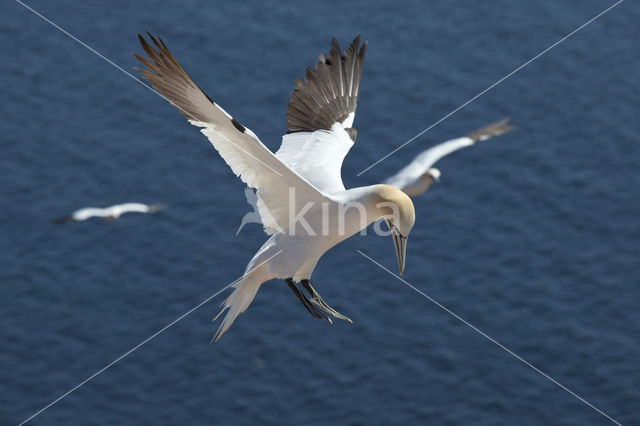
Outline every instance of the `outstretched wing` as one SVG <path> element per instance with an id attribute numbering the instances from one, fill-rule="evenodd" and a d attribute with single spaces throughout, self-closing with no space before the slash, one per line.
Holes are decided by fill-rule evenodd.
<path id="1" fill-rule="evenodd" d="M 430 169 L 439 159 L 456 151 L 462 148 L 474 145 L 476 142 L 486 140 L 492 137 L 503 134 L 516 128 L 508 125 L 509 118 L 507 118 L 472 132 L 467 136 L 447 141 L 433 147 L 424 151 L 417 156 L 406 166 L 397 173 L 383 182 L 403 190 L 411 196 L 418 195 L 426 191 L 433 180 L 428 174 Z"/>
<path id="2" fill-rule="evenodd" d="M 343 160 L 355 140 L 357 132 L 353 127 L 363 61 L 367 43 L 360 44 L 361 37 L 357 36 L 346 50 L 342 53 L 336 38 L 332 39 L 331 49 L 328 56 L 321 54 L 314 69 L 307 67 L 305 81 L 297 79 L 288 105 L 287 120 L 288 132 L 284 136 L 276 156 L 320 190 L 327 194 L 345 190 L 341 177 L 341 169 Z"/>
<path id="3" fill-rule="evenodd" d="M 216 104 L 198 87 L 182 68 L 161 39 L 156 39 L 148 33 L 154 45 L 155 49 L 139 34 L 139 39 L 149 59 L 134 54 L 147 69 L 135 68 L 142 73 L 144 78 L 188 119 L 191 124 L 202 128 L 202 133 L 206 135 L 214 147 L 236 175 L 251 188 L 257 189 L 259 211 L 266 232 L 270 234 L 287 229 L 289 225 L 289 189 L 294 188 L 297 205 L 304 205 L 308 202 L 316 203 L 330 200 L 320 191 L 286 165 L 265 146 L 252 131 L 242 125 Z"/>

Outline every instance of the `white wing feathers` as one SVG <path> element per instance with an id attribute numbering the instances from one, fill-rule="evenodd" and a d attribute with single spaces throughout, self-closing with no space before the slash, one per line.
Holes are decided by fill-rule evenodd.
<path id="1" fill-rule="evenodd" d="M 408 195 L 413 196 L 425 192 L 433 181 L 432 177 L 428 176 L 429 170 L 438 160 L 460 149 L 473 145 L 479 141 L 483 141 L 495 136 L 501 135 L 514 129 L 515 127 L 508 125 L 509 119 L 507 118 L 474 131 L 467 136 L 447 141 L 424 151 L 396 174 L 384 181 L 383 183 L 394 186 L 405 191 Z"/>
<path id="2" fill-rule="evenodd" d="M 463 137 L 447 141 L 424 151 L 414 158 L 408 165 L 401 169 L 398 173 L 387 179 L 383 183 L 394 186 L 400 189 L 403 189 L 414 184 L 421 179 L 431 166 L 443 157 L 457 150 L 474 144 L 474 141 L 468 137 Z"/>
<path id="3" fill-rule="evenodd" d="M 106 217 L 111 215 L 109 209 L 104 208 L 100 208 L 86 207 L 88 208 L 83 208 L 76 211 L 72 213 L 71 218 L 76 221 L 82 221 L 88 219 L 92 217 Z"/>
<path id="4" fill-rule="evenodd" d="M 283 136 L 282 144 L 276 154 L 277 157 L 317 188 L 327 194 L 345 190 L 341 177 L 341 169 L 344 158 L 354 143 L 341 123 L 335 123 L 330 131 L 322 129 L 311 132 L 302 132 L 290 133 Z"/>
<path id="5" fill-rule="evenodd" d="M 206 135 L 214 147 L 236 175 L 251 188 L 257 189 L 259 212 L 266 232 L 270 234 L 289 228 L 289 189 L 294 188 L 297 205 L 304 205 L 308 202 L 316 202 L 329 201 L 325 195 L 288 167 L 267 148 L 261 142 L 253 132 L 243 126 L 210 99 L 193 81 L 181 67 L 160 38 L 156 39 L 149 34 L 156 48 L 152 48 L 139 34 L 140 42 L 150 60 L 135 55 L 148 69 L 138 69 L 151 84 L 194 125 L 202 128 L 202 133 Z"/>

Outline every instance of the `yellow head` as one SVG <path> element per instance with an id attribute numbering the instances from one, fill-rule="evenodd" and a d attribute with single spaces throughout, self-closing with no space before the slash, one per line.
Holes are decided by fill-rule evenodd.
<path id="1" fill-rule="evenodd" d="M 374 191 L 378 212 L 385 220 L 390 230 L 393 239 L 397 257 L 400 274 L 404 272 L 405 265 L 406 243 L 410 232 L 415 222 L 415 211 L 414 206 L 410 198 L 402 191 L 392 186 L 386 185 L 374 185 Z"/>

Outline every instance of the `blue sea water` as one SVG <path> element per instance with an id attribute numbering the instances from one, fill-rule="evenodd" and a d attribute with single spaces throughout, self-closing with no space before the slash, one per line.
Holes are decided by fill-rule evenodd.
<path id="1" fill-rule="evenodd" d="M 509 115 L 519 130 L 442 159 L 443 181 L 415 200 L 418 219 L 408 244 L 407 281 L 622 424 L 640 424 L 640 274 L 639 73 L 638 4 L 627 0 L 358 178 L 362 170 L 614 3 L 602 0 L 517 2 L 503 1 L 310 2 L 152 1 L 121 2 L 32 0 L 26 3 L 127 71 L 137 64 L 131 53 L 141 51 L 135 35 L 144 29 L 160 34 L 189 73 L 207 93 L 275 150 L 285 129 L 286 104 L 294 81 L 336 37 L 345 45 L 359 32 L 369 41 L 356 120 L 359 136 L 342 169 L 347 187 L 375 183 L 393 173 L 423 149 Z M 162 99 L 16 2 L 6 1 L 0 8 L 1 113 L 0 130 L 0 424 L 18 424 L 240 276 L 249 259 L 266 238 L 258 225 L 248 225 L 237 238 L 234 233 L 247 208 L 241 184 L 202 135 Z M 219 343 L 208 344 L 218 324 L 210 323 L 223 296 L 211 300 L 37 416 L 33 425 L 189 424 L 607 424 L 611 421 L 354 251 L 361 250 L 395 272 L 392 241 L 371 235 L 354 237 L 325 254 L 314 273 L 315 286 L 330 304 L 353 319 L 355 324 L 314 321 L 281 281 L 269 282 Z M 128 201 L 169 203 L 170 209 L 155 215 L 129 215 L 113 222 L 94 221 L 57 226 L 49 220 L 87 205 L 103 206 Z"/>

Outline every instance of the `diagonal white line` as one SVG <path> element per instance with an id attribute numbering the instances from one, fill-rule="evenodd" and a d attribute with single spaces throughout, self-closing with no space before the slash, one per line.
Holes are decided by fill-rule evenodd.
<path id="1" fill-rule="evenodd" d="M 364 253 L 359 250 L 355 250 L 360 254 L 379 267 L 387 272 L 418 293 L 472 329 L 526 365 L 543 376 L 575 397 L 617 425 L 622 426 L 620 423 L 589 402 L 572 391 L 547 374 L 542 371 L 485 333 L 481 330 L 458 315 L 405 280 L 391 271 L 387 268 Z"/>
<path id="2" fill-rule="evenodd" d="M 572 36 L 615 7 L 625 0 L 620 0 L 615 3 L 559 40 L 554 43 L 550 46 L 506 75 L 488 87 L 480 92 L 464 103 L 447 114 L 443 117 L 408 140 L 401 145 L 372 164 L 357 174 L 358 177 L 401 149 L 408 144 L 451 116 L 495 87 L 546 53 Z"/>
<path id="3" fill-rule="evenodd" d="M 92 52 L 122 72 L 171 104 L 179 110 L 183 111 L 180 107 L 172 103 L 161 94 L 151 87 L 109 59 L 56 24 L 20 0 L 14 0 L 32 12 L 74 40 L 78 43 Z M 283 175 L 247 151 L 232 142 L 227 138 L 220 134 L 218 135 L 222 137 L 235 147 L 262 164 L 269 169 L 281 177 Z"/>
<path id="4" fill-rule="evenodd" d="M 150 86 L 146 84 L 142 81 L 113 62 L 97 51 L 68 32 L 41 14 L 26 4 L 19 0 L 14 0 L 18 3 L 42 19 L 50 24 L 63 33 L 107 62 L 122 72 L 162 98 L 164 98 L 162 95 Z"/>
<path id="5" fill-rule="evenodd" d="M 76 390 L 115 364 L 169 328 L 199 308 L 250 273 L 281 253 L 282 249 L 266 260 L 247 272 L 241 277 L 233 281 L 217 292 L 205 299 L 197 305 L 177 318 L 173 321 L 144 340 L 93 374 L 77 385 L 72 388 L 50 403 L 45 406 L 18 425 L 22 426 Z"/>
<path id="6" fill-rule="evenodd" d="M 234 143 L 226 136 L 221 133 L 219 133 L 216 135 L 225 140 L 231 145 L 243 152 L 257 161 L 269 169 L 273 172 L 282 177 L 283 175 L 258 158 L 253 155 L 249 152 L 242 148 L 238 145 Z M 260 144 L 262 142 L 256 141 Z M 210 127 L 206 127 L 210 129 L 212 128 Z M 175 107 L 175 104 L 171 104 L 174 105 Z M 176 108 L 180 109 L 179 107 Z"/>

